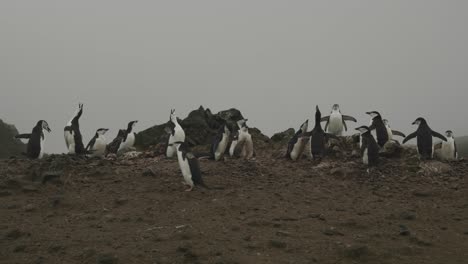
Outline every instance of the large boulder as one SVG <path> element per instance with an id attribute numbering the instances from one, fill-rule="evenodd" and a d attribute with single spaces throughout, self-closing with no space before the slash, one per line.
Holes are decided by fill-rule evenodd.
<path id="1" fill-rule="evenodd" d="M 8 158 L 12 156 L 18 156 L 26 150 L 26 145 L 19 140 L 14 138 L 18 133 L 18 131 L 15 126 L 5 123 L 0 119 L 0 158 Z"/>
<path id="2" fill-rule="evenodd" d="M 271 138 L 272 141 L 276 143 L 286 143 L 295 135 L 295 131 L 294 128 L 290 128 L 282 132 L 275 133 Z"/>
<path id="3" fill-rule="evenodd" d="M 189 113 L 189 114 L 184 120 L 178 119 L 179 123 L 185 131 L 186 136 L 186 140 L 191 146 L 210 145 L 212 139 L 216 134 L 219 129 L 225 122 L 231 130 L 237 129 L 237 121 L 244 118 L 239 110 L 233 108 L 222 111 L 214 115 L 209 108 L 205 109 L 202 105 L 200 108 Z M 154 126 L 138 133 L 136 139 L 136 146 L 140 149 L 146 149 L 151 146 L 152 146 L 167 142 L 167 134 L 165 131 L 165 127 L 169 125 L 169 121 L 166 123 Z M 264 135 L 258 130 L 258 129 L 253 128 L 249 129 L 254 141 L 267 141 L 270 139 Z"/>

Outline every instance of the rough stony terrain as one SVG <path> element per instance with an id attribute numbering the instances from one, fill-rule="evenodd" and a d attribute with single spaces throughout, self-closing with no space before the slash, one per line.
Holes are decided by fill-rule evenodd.
<path id="1" fill-rule="evenodd" d="M 468 263 L 468 163 L 464 161 L 449 164 L 432 161 L 422 163 L 397 159 L 384 159 L 381 167 L 368 172 L 360 163 L 358 158 L 331 158 L 318 163 L 304 159 L 297 162 L 276 158 L 277 152 L 258 151 L 256 161 L 230 160 L 223 162 L 202 160 L 201 165 L 207 185 L 212 186 L 211 190 L 197 189 L 192 192 L 185 192 L 177 162 L 156 157 L 142 157 L 130 160 L 86 160 L 64 156 L 52 156 L 40 161 L 13 159 L 0 160 L 0 263 L 264 263 Z"/>

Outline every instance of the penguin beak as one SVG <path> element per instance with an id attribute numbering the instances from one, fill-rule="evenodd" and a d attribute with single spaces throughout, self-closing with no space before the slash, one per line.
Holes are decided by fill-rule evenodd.
<path id="1" fill-rule="evenodd" d="M 371 115 L 371 112 L 366 112 L 367 115 Z"/>
<path id="2" fill-rule="evenodd" d="M 49 127 L 46 127 L 46 129 L 50 134 L 51 130 Z"/>

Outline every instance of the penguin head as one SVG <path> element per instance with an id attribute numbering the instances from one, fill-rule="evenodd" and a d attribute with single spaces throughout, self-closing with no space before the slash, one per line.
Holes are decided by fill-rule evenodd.
<path id="1" fill-rule="evenodd" d="M 451 130 L 447 130 L 445 133 L 446 137 L 448 138 L 452 138 L 453 136 L 453 132 Z"/>
<path id="2" fill-rule="evenodd" d="M 317 120 L 321 119 L 321 113 L 319 108 L 317 104 L 316 107 L 316 112 L 315 116 L 316 120 Z"/>
<path id="3" fill-rule="evenodd" d="M 223 129 L 224 127 L 224 133 L 228 135 L 230 134 L 230 130 L 227 124 L 224 124 Z"/>
<path id="4" fill-rule="evenodd" d="M 371 112 L 366 112 L 366 114 L 370 115 L 372 119 L 379 117 L 381 117 L 380 113 L 376 111 L 369 111 Z"/>
<path id="5" fill-rule="evenodd" d="M 300 130 L 303 132 L 301 133 L 305 133 L 306 132 L 308 128 L 308 124 L 309 120 L 308 119 L 301 125 Z"/>
<path id="6" fill-rule="evenodd" d="M 134 121 L 130 121 L 128 124 L 128 128 L 131 129 L 129 128 L 133 128 L 137 125 L 135 124 L 139 122 L 136 120 Z"/>
<path id="7" fill-rule="evenodd" d="M 332 107 L 332 111 L 339 111 L 340 109 L 340 108 L 339 104 L 334 104 Z"/>
<path id="8" fill-rule="evenodd" d="M 97 130 L 96 133 L 96 134 L 101 135 L 103 135 L 108 131 L 110 130 L 105 128 L 101 128 Z"/>
<path id="9" fill-rule="evenodd" d="M 43 130 L 44 130 L 50 133 L 51 132 L 51 128 L 50 130 L 48 123 L 44 120 L 40 120 L 39 122 L 38 120 L 37 126 L 41 127 L 42 129 Z"/>
<path id="10" fill-rule="evenodd" d="M 366 133 L 370 131 L 370 128 L 367 126 L 361 126 L 355 129 L 360 132 L 362 134 Z"/>
<path id="11" fill-rule="evenodd" d="M 416 119 L 412 124 L 413 125 L 418 125 L 418 126 L 422 124 L 427 124 L 426 120 L 424 118 L 420 117 Z"/>
<path id="12" fill-rule="evenodd" d="M 246 123 L 248 120 L 249 119 L 242 119 L 238 121 L 237 120 L 237 124 L 239 128 L 243 128 L 247 126 Z"/>
<path id="13" fill-rule="evenodd" d="M 177 118 L 175 114 L 175 109 L 171 109 L 170 116 L 170 121 L 174 123 L 177 122 Z"/>
<path id="14" fill-rule="evenodd" d="M 384 125 L 388 126 L 389 124 L 388 120 L 387 119 L 383 119 L 383 121 Z"/>

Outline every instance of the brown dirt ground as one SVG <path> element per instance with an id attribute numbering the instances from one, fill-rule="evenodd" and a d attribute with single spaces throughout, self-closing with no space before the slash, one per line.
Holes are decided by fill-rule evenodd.
<path id="1" fill-rule="evenodd" d="M 407 165 L 398 160 L 385 160 L 384 165 L 368 174 L 357 158 L 341 161 L 330 159 L 318 164 L 305 160 L 294 162 L 276 158 L 261 152 L 256 161 L 228 160 L 224 162 L 200 161 L 206 184 L 216 189 L 185 192 L 177 161 L 154 158 L 115 161 L 75 160 L 62 156 L 52 157 L 42 161 L 33 161 L 14 159 L 0 161 L 0 263 L 259 263 L 468 263 L 468 162 L 455 162 L 442 173 L 421 173 L 419 165 Z M 45 171 L 58 171 L 57 175 L 43 184 L 32 179 Z M 65 159 L 62 163 L 54 160 Z"/>

